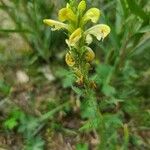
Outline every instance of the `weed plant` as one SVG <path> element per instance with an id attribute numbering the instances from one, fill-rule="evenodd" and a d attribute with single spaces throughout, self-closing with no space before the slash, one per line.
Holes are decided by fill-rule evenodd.
<path id="1" fill-rule="evenodd" d="M 80 137 L 80 140 L 74 144 L 74 149 L 81 150 L 95 149 L 100 150 L 148 150 L 150 145 L 149 140 L 149 131 L 150 123 L 149 119 L 150 81 L 150 50 L 150 22 L 149 18 L 150 14 L 150 3 L 146 0 L 103 0 L 99 1 L 89 0 L 66 0 L 67 3 L 65 7 L 59 10 L 57 19 L 52 15 L 53 5 L 48 5 L 50 1 L 32 0 L 28 1 L 24 0 L 15 0 L 10 2 L 1 0 L 1 8 L 7 12 L 16 24 L 16 30 L 7 30 L 1 29 L 0 32 L 19 32 L 22 37 L 26 40 L 35 52 L 33 53 L 40 61 L 43 60 L 49 64 L 51 59 L 55 58 L 56 52 L 52 50 L 53 48 L 64 49 L 65 53 L 64 59 L 66 63 L 65 67 L 56 69 L 55 73 L 57 81 L 53 83 L 56 87 L 59 81 L 59 86 L 58 91 L 62 91 L 58 99 L 53 100 L 46 103 L 47 107 L 44 111 L 37 114 L 28 112 L 37 110 L 32 106 L 38 101 L 34 100 L 34 93 L 30 92 L 30 98 L 34 104 L 29 106 L 29 111 L 26 110 L 27 104 L 23 103 L 23 107 L 19 107 L 18 104 L 14 104 L 11 100 L 13 94 L 17 95 L 12 89 L 13 85 L 7 84 L 8 81 L 0 80 L 0 95 L 2 99 L 0 102 L 0 108 L 11 106 L 7 116 L 1 118 L 0 131 L 7 133 L 13 133 L 21 134 L 23 138 L 23 146 L 19 149 L 28 150 L 42 150 L 46 149 L 47 142 L 51 143 L 56 142 L 51 139 L 53 134 L 61 133 L 69 137 L 73 136 Z M 68 123 L 73 122 L 76 116 L 79 124 L 72 128 L 64 127 L 64 123 Z M 87 139 L 91 134 L 95 139 L 93 145 L 91 138 L 87 140 L 83 138 L 83 134 Z M 62 43 L 62 38 L 66 42 L 67 48 Z M 43 136 L 43 132 L 46 132 L 47 137 Z M 39 86 L 43 86 L 42 83 L 38 82 Z M 43 22 L 51 27 L 46 27 Z M 51 17 L 55 19 L 43 19 Z M 36 90 L 42 91 L 42 87 Z M 69 69 L 65 68 L 68 64 Z"/>

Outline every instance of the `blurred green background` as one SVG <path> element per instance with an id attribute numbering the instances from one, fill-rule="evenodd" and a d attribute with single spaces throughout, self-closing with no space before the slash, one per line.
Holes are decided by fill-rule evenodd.
<path id="1" fill-rule="evenodd" d="M 64 58 L 67 47 L 65 41 L 66 35 L 64 31 L 58 31 L 52 32 L 51 29 L 43 24 L 43 19 L 50 18 L 57 20 L 57 13 L 60 8 L 65 7 L 67 0 L 0 0 L 0 149 L 10 149 L 10 147 L 15 150 L 23 149 L 28 150 L 43 150 L 41 149 L 64 150 L 74 149 L 81 150 L 86 150 L 90 148 L 95 150 L 99 140 L 88 132 L 80 133 L 76 131 L 83 121 L 79 115 L 77 101 L 80 94 L 77 88 L 72 90 L 74 79 L 72 74 L 65 63 Z M 124 150 L 128 149 L 137 150 L 148 150 L 150 143 L 150 109 L 150 22 L 150 1 L 146 0 L 87 0 L 88 8 L 92 7 L 96 7 L 100 9 L 102 13 L 99 23 L 107 23 L 111 28 L 111 33 L 108 38 L 101 42 L 96 41 L 91 46 L 96 54 L 96 59 L 93 65 L 95 69 L 93 69 L 93 78 L 96 76 L 104 78 L 111 66 L 115 70 L 110 82 L 112 86 L 104 88 L 102 93 L 108 98 L 112 100 L 108 103 L 104 101 L 99 106 L 102 112 L 110 115 L 107 119 L 111 126 L 114 122 L 119 124 L 117 116 L 121 116 L 121 122 L 128 125 L 129 134 L 125 134 L 127 138 L 124 141 Z M 121 150 L 122 141 L 117 141 L 118 137 L 122 138 L 123 130 L 114 128 L 115 131 L 108 131 L 106 138 L 108 140 L 109 150 Z M 65 104 L 69 101 L 73 102 L 71 106 Z M 111 115 L 115 114 L 114 119 L 112 122 Z M 111 99 L 114 95 L 115 88 L 115 101 Z M 101 81 L 96 82 L 100 85 Z"/>

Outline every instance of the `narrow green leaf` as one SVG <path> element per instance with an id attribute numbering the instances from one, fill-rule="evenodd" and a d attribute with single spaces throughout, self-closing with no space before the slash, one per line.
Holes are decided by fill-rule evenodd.
<path id="1" fill-rule="evenodd" d="M 19 29 L 0 29 L 0 32 L 9 33 L 31 33 L 31 31 L 24 29 L 25 30 Z"/>
<path id="2" fill-rule="evenodd" d="M 150 32 L 150 25 L 148 25 L 143 27 L 137 32 L 141 33 L 145 33 Z"/>
<path id="3" fill-rule="evenodd" d="M 139 55 L 144 51 L 149 49 L 150 47 L 150 43 L 149 45 L 150 41 L 150 34 L 149 33 L 145 35 L 141 38 L 141 39 L 138 45 L 132 50 L 131 55 Z"/>
<path id="4" fill-rule="evenodd" d="M 116 31 L 119 35 L 121 32 L 121 31 L 123 24 L 124 17 L 124 13 L 120 0 L 117 0 L 116 11 L 116 23 L 115 28 L 116 26 Z"/>
<path id="5" fill-rule="evenodd" d="M 112 70 L 112 67 L 109 65 L 103 64 L 99 64 L 101 65 L 97 66 L 96 71 L 98 75 L 98 81 L 99 79 L 103 82 L 101 83 L 105 83 L 106 82 L 109 75 Z"/>
<path id="6" fill-rule="evenodd" d="M 126 3 L 127 5 L 126 0 L 119 0 L 121 4 L 124 14 L 125 18 L 128 14 L 128 10 L 127 7 Z"/>

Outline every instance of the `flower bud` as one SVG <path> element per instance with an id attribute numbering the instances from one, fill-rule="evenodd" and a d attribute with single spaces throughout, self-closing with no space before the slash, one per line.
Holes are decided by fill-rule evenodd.
<path id="1" fill-rule="evenodd" d="M 85 53 L 85 58 L 87 62 L 91 62 L 95 57 L 95 53 L 93 51 L 90 47 L 86 47 L 87 51 Z"/>
<path id="2" fill-rule="evenodd" d="M 86 3 L 85 0 L 83 0 L 79 3 L 78 8 L 78 10 L 81 12 L 85 11 L 86 7 Z"/>
<path id="3" fill-rule="evenodd" d="M 90 84 L 90 86 L 92 89 L 96 89 L 97 87 L 96 83 L 93 81 L 91 81 Z"/>
<path id="4" fill-rule="evenodd" d="M 83 75 L 79 77 L 77 77 L 76 83 L 79 85 L 83 85 L 84 79 Z"/>
<path id="5" fill-rule="evenodd" d="M 94 23 L 98 23 L 97 22 L 100 16 L 100 10 L 96 8 L 92 8 L 88 10 L 85 14 L 83 18 L 83 22 L 85 23 L 90 20 Z"/>
<path id="6" fill-rule="evenodd" d="M 71 67 L 75 65 L 75 61 L 71 53 L 72 52 L 68 52 L 65 57 L 65 62 L 66 60 L 67 65 Z"/>
<path id="7" fill-rule="evenodd" d="M 74 74 L 75 72 L 76 76 L 80 77 L 78 76 L 82 76 L 81 70 L 76 67 L 74 69 Z"/>

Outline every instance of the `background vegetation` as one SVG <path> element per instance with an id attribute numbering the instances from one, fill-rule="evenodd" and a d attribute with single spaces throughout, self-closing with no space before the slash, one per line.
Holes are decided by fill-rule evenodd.
<path id="1" fill-rule="evenodd" d="M 64 61 L 64 56 L 66 52 L 65 35 L 64 31 L 59 31 L 51 32 L 50 28 L 45 26 L 42 21 L 45 18 L 51 18 L 56 19 L 58 10 L 65 5 L 67 1 L 39 0 L 0 0 L 0 97 L 0 149 L 9 150 L 42 150 L 46 149 L 59 150 L 86 150 L 90 149 L 93 150 L 97 149 L 104 150 L 148 150 L 150 147 L 150 118 L 150 57 L 150 2 L 146 0 L 87 0 L 89 7 L 97 7 L 102 11 L 101 22 L 108 24 L 112 30 L 110 36 L 102 42 L 96 42 L 91 46 L 96 54 L 96 59 L 93 64 L 92 77 L 99 87 L 94 94 L 91 90 L 88 96 L 83 99 L 83 92 L 80 87 L 75 86 L 74 80 L 74 76 L 69 70 Z M 95 104 L 101 112 L 99 116 L 95 116 Z M 95 118 L 90 120 L 90 116 Z"/>

